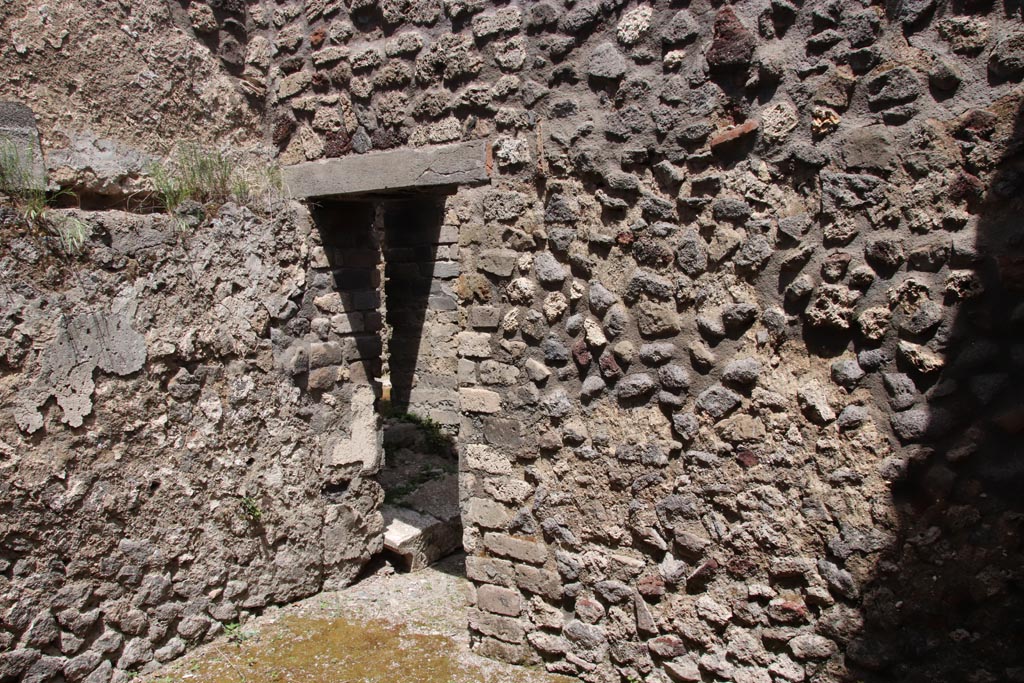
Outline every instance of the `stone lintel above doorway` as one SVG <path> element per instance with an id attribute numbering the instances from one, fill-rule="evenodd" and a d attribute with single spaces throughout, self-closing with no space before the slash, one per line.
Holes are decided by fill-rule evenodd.
<path id="1" fill-rule="evenodd" d="M 441 146 L 401 149 L 302 163 L 285 167 L 282 171 L 284 181 L 292 197 L 300 199 L 354 195 L 433 187 L 478 184 L 490 182 L 492 166 L 490 145 L 486 139 Z"/>

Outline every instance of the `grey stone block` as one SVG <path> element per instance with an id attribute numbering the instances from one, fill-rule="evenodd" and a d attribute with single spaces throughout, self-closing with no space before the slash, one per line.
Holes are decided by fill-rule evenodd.
<path id="1" fill-rule="evenodd" d="M 469 613 L 469 624 L 471 628 L 485 635 L 494 637 L 510 643 L 521 643 L 525 637 L 525 631 L 522 624 L 518 619 L 489 613 L 471 609 Z"/>
<path id="2" fill-rule="evenodd" d="M 45 187 L 45 169 L 38 131 L 32 110 L 25 105 L 15 102 L 0 102 L 0 146 L 7 157 L 8 147 L 18 156 L 20 167 L 16 173 L 10 175 L 10 168 L 3 171 L 10 176 L 7 181 L 19 186 L 41 189 Z"/>
<path id="3" fill-rule="evenodd" d="M 490 181 L 489 147 L 487 141 L 482 140 L 435 147 L 397 150 L 296 164 L 282 169 L 283 180 L 294 198 L 302 198 L 349 195 L 401 189 L 486 183 Z"/>
<path id="4" fill-rule="evenodd" d="M 513 589 L 486 584 L 477 588 L 477 604 L 479 608 L 491 613 L 515 617 L 522 612 L 522 597 L 520 593 Z"/>
<path id="5" fill-rule="evenodd" d="M 484 542 L 485 546 L 489 552 L 516 560 L 533 564 L 543 564 L 547 558 L 547 550 L 544 544 L 516 538 L 505 534 L 489 532 L 485 535 Z"/>

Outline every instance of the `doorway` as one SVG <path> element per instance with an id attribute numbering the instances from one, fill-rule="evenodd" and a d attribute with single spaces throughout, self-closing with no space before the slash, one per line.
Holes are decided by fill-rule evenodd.
<path id="1" fill-rule="evenodd" d="M 385 547 L 395 563 L 409 570 L 419 569 L 462 548 L 456 441 L 458 435 L 457 336 L 460 329 L 458 305 L 453 288 L 459 273 L 457 233 L 444 227 L 445 199 L 444 195 L 406 195 L 318 201 L 312 212 L 329 263 L 333 285 L 344 310 L 336 316 L 331 328 L 347 335 L 347 346 L 359 361 L 358 370 L 350 370 L 353 400 L 360 395 L 372 397 L 373 410 L 369 417 L 383 447 L 383 462 L 375 476 L 384 489 Z"/>

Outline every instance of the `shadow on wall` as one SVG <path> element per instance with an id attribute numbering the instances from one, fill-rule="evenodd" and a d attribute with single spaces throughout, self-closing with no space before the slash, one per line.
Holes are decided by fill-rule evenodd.
<path id="1" fill-rule="evenodd" d="M 365 387 L 372 386 L 369 429 L 382 432 L 385 459 L 374 478 L 384 488 L 385 548 L 399 558 L 396 564 L 418 569 L 462 547 L 456 451 L 453 438 L 432 416 L 453 408 L 455 380 L 456 301 L 446 289 L 458 270 L 453 244 L 440 245 L 445 200 L 441 196 L 408 197 L 383 196 L 319 202 L 313 212 L 330 270 L 329 282 L 312 283 L 315 290 L 329 292 L 318 298 L 328 313 L 313 321 L 314 331 L 322 337 L 325 329 L 343 338 L 342 353 L 348 365 L 348 379 L 353 392 L 366 393 Z M 319 386 L 312 368 L 309 383 Z M 382 288 L 384 319 L 380 314 Z"/>
<path id="2" fill-rule="evenodd" d="M 375 209 L 373 203 L 346 201 L 324 201 L 313 206 L 313 218 L 321 239 L 330 269 L 331 283 L 310 283 L 316 290 L 333 291 L 340 295 L 337 305 L 325 307 L 332 315 L 326 319 L 331 331 L 345 338 L 344 357 L 349 364 L 349 379 L 356 384 L 374 383 L 380 376 L 380 360 L 382 348 L 380 333 L 381 323 L 379 313 L 380 253 L 375 225 Z"/>
<path id="3" fill-rule="evenodd" d="M 421 353 L 422 340 L 429 330 L 424 322 L 441 293 L 434 274 L 444 203 L 442 198 L 411 199 L 386 198 L 377 200 L 323 201 L 314 206 L 313 213 L 332 273 L 334 290 L 342 294 L 345 320 L 333 321 L 334 330 L 353 335 L 356 354 L 363 364 L 363 372 L 352 374 L 352 381 L 361 382 L 381 378 L 380 297 L 381 280 L 378 270 L 382 256 L 385 268 L 386 321 L 390 329 L 387 349 L 392 390 L 391 402 L 393 410 L 410 411 L 411 392 L 417 381 L 417 371 L 430 372 L 428 367 L 418 367 L 422 356 L 431 352 L 428 347 Z"/>
<path id="4" fill-rule="evenodd" d="M 429 331 L 425 324 L 432 297 L 439 295 L 434 277 L 439 235 L 443 217 L 443 199 L 388 201 L 382 204 L 385 248 L 386 278 L 387 323 L 390 328 L 389 363 L 392 386 L 391 406 L 395 411 L 407 412 L 414 408 L 412 397 L 424 337 Z M 425 366 L 420 372 L 429 372 Z"/>
<path id="5" fill-rule="evenodd" d="M 898 518 L 896 541 L 882 553 L 874 577 L 863 592 L 863 628 L 848 648 L 847 661 L 860 679 L 872 681 L 1024 681 L 1024 385 L 1024 109 L 1017 103 L 1012 133 L 986 187 L 975 186 L 977 229 L 975 243 L 953 248 L 944 293 L 947 303 L 960 303 L 953 319 L 939 322 L 930 346 L 943 353 L 941 368 L 928 375 L 917 374 L 898 357 L 896 373 L 908 373 L 924 396 L 893 414 L 893 426 L 909 443 L 910 461 L 892 488 Z M 979 174 L 969 150 L 1003 123 L 986 113 L 967 116 L 956 135 L 967 158 L 967 171 Z"/>

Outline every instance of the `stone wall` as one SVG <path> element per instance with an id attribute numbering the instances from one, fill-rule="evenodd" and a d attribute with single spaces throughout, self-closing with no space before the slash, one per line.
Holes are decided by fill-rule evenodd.
<path id="1" fill-rule="evenodd" d="M 117 212 L 81 213 L 93 232 L 80 262 L 57 261 L 31 236 L 20 235 L 9 213 L 0 214 L 5 249 L 0 257 L 0 519 L 0 681 L 123 681 L 130 671 L 147 671 L 267 607 L 350 583 L 370 556 L 381 549 L 381 489 L 371 476 L 380 465 L 379 439 L 366 367 L 378 361 L 380 340 L 372 334 L 377 303 L 373 284 L 333 279 L 327 249 L 301 206 L 278 205 L 271 220 L 229 204 L 207 223 L 192 217 L 142 216 Z M 365 329 L 377 343 L 362 344 Z"/>
<path id="2" fill-rule="evenodd" d="M 402 297 L 380 317 L 376 292 L 388 270 L 432 276 L 423 321 L 410 395 L 417 411 L 454 420 L 449 371 L 456 369 L 467 573 L 477 588 L 470 626 L 478 652 L 596 681 L 1024 680 L 1021 521 L 1022 240 L 1020 235 L 1022 18 L 1016 2 L 707 2 L 406 0 L 191 2 L 173 20 L 215 48 L 224 71 L 266 93 L 264 127 L 283 164 L 476 139 L 490 141 L 493 183 L 446 196 L 440 232 L 401 255 L 400 233 L 388 242 L 387 200 L 359 198 L 350 224 L 310 230 L 286 217 L 271 223 L 222 216 L 195 257 L 149 218 L 130 219 L 140 236 L 118 261 L 116 222 L 103 224 L 86 279 L 18 287 L 5 330 L 3 449 L 7 508 L 21 516 L 4 530 L 4 676 L 57 681 L 69 655 L 105 681 L 113 665 L 139 668 L 152 648 L 166 655 L 215 631 L 219 621 L 349 579 L 377 542 L 376 421 L 369 383 Z M 118 333 L 116 346 L 84 316 L 94 310 Z M 83 363 L 64 363 L 70 345 L 87 347 Z M 31 244 L 6 261 L 33 264 Z M 370 255 L 384 233 L 384 263 Z"/>
<path id="3" fill-rule="evenodd" d="M 1021 349 L 1018 343 L 1021 244 L 1016 221 L 1022 33 L 1019 6 L 993 3 L 720 3 L 369 1 L 309 4 L 286 27 L 289 56 L 268 70 L 274 138 L 284 163 L 477 138 L 491 139 L 496 175 L 490 188 L 461 191 L 449 201 L 461 218 L 459 249 L 461 442 L 467 572 L 478 587 L 470 625 L 478 652 L 594 680 L 1021 680 L 1019 504 L 1009 492 L 1019 483 Z"/>
<path id="4" fill-rule="evenodd" d="M 52 179 L 66 187 L 73 185 L 81 201 L 124 207 L 126 199 L 146 190 L 145 173 L 152 154 L 166 154 L 181 141 L 249 148 L 262 140 L 263 84 L 239 68 L 247 52 L 254 56 L 260 49 L 260 40 L 251 45 L 247 32 L 265 21 L 255 6 L 241 16 L 231 10 L 243 3 L 217 2 L 188 9 L 188 3 L 149 0 L 45 3 L 32 0 L 11 0 L 0 5 L 0 98 L 31 106 L 39 121 Z"/>

